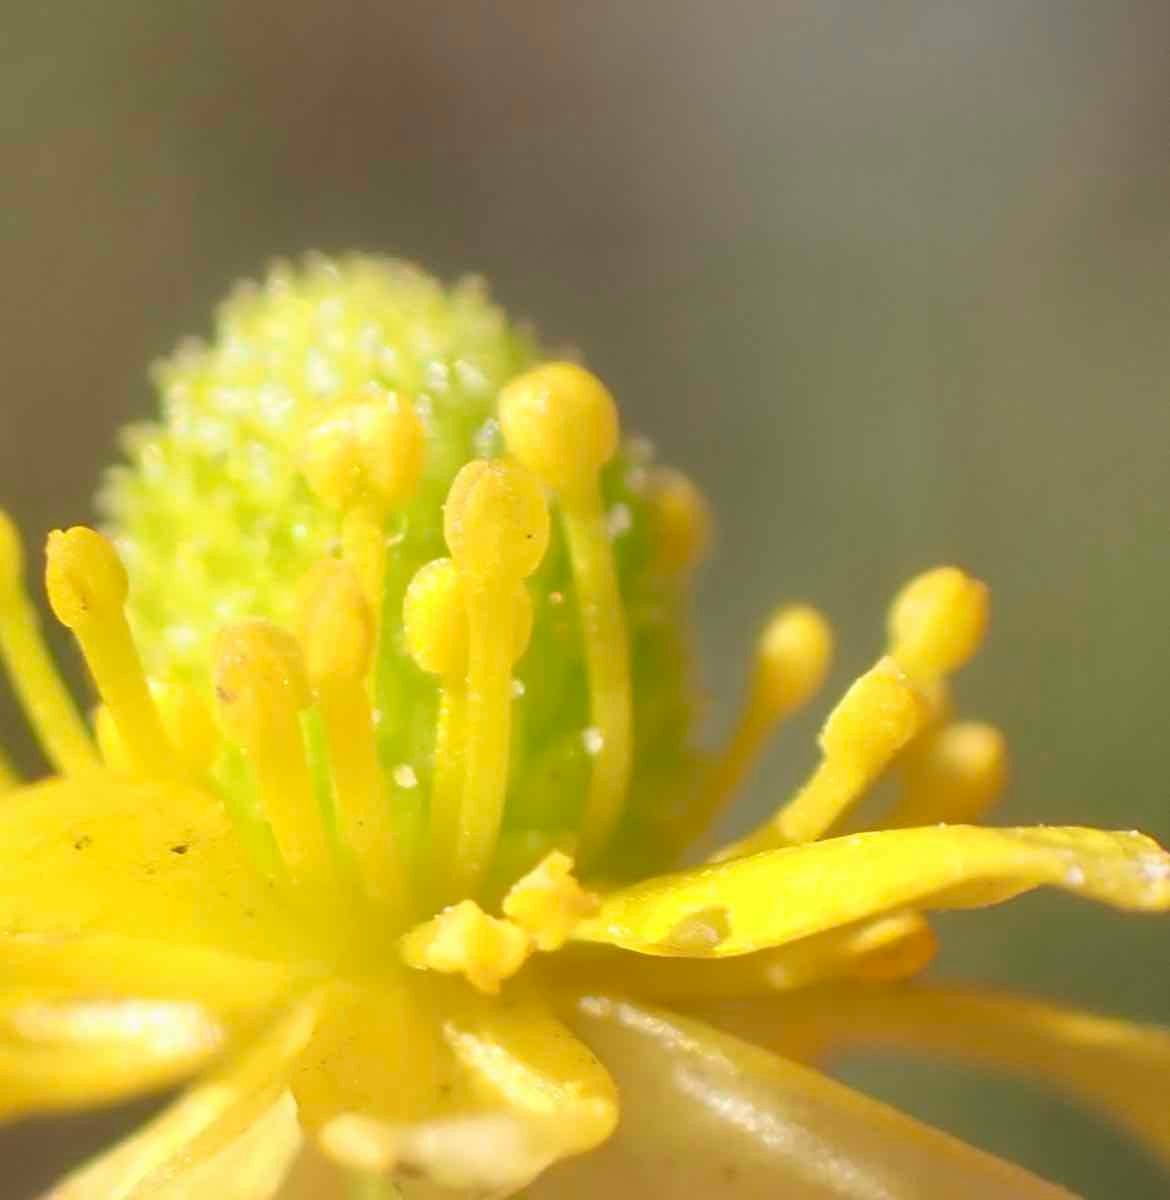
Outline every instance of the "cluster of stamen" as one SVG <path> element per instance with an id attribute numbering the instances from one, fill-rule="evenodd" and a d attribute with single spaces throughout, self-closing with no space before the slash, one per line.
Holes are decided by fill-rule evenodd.
<path id="1" fill-rule="evenodd" d="M 382 652 L 395 518 L 414 495 L 426 464 L 427 428 L 410 397 L 373 386 L 304 432 L 301 470 L 311 490 L 340 517 L 339 553 L 320 561 L 299 584 L 294 630 L 258 618 L 226 624 L 212 646 L 209 698 L 185 682 L 148 679 L 126 615 L 128 577 L 111 541 L 82 526 L 49 536 L 46 581 L 51 610 L 77 639 L 100 698 L 91 735 L 57 674 L 22 586 L 22 552 L 10 521 L 0 513 L 0 651 L 47 757 L 63 775 L 105 765 L 126 775 L 189 782 L 219 793 L 258 869 L 293 896 L 302 888 L 331 888 L 398 932 L 400 957 L 411 967 L 461 975 L 492 993 L 536 953 L 557 950 L 598 904 L 573 871 L 600 873 L 619 833 L 631 787 L 637 711 L 630 639 L 600 478 L 620 444 L 617 408 L 601 382 L 578 366 L 554 362 L 516 377 L 497 398 L 505 454 L 466 462 L 449 487 L 441 525 L 448 552 L 401 579 L 394 616 L 405 651 L 437 689 L 437 708 L 423 829 L 410 830 L 395 800 L 400 783 L 379 739 L 380 724 L 406 717 L 378 704 L 377 665 Z M 820 764 L 789 802 L 724 855 L 738 855 L 817 839 L 837 825 L 878 777 L 893 767 L 900 784 L 887 824 L 973 819 L 1004 782 L 1003 740 L 990 727 L 950 721 L 946 679 L 974 653 L 986 621 L 985 589 L 952 567 L 913 580 L 892 606 L 888 652 L 847 691 L 822 728 Z M 509 798 L 514 752 L 515 669 L 533 636 L 534 606 L 526 583 L 544 559 L 556 521 L 563 535 L 578 613 L 580 656 L 588 698 L 588 783 L 577 825 L 500 890 L 501 916 L 486 911 Z M 744 780 L 778 725 L 815 695 L 830 668 L 832 633 L 820 613 L 798 604 L 777 610 L 760 635 L 748 696 L 724 749 L 710 759 L 699 788 L 662 828 L 677 851 L 693 841 Z M 656 468 L 646 481 L 655 568 L 667 578 L 691 571 L 706 547 L 710 523 L 700 493 L 679 473 Z M 250 782 L 246 803 L 226 780 L 224 754 L 242 755 Z M 326 768 L 324 789 L 308 730 L 311 724 Z M 0 759 L 0 786 L 16 784 L 16 773 Z"/>

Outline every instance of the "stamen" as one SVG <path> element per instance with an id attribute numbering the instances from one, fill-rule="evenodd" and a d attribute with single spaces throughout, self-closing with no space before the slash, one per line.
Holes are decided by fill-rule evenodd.
<path id="1" fill-rule="evenodd" d="M 376 623 L 381 615 L 385 575 L 387 516 L 414 496 L 425 463 L 426 431 L 412 398 L 369 383 L 360 399 L 343 407 L 307 431 L 302 442 L 301 469 L 307 483 L 324 503 L 344 514 L 342 532 L 343 553 L 357 571 Z"/>
<path id="2" fill-rule="evenodd" d="M 1002 737 L 988 726 L 950 724 L 949 677 L 973 656 L 984 636 L 988 619 L 988 588 L 956 567 L 939 567 L 911 579 L 894 600 L 888 618 L 889 653 L 910 676 L 931 705 L 931 719 L 926 729 L 900 754 L 897 769 L 900 791 L 882 822 L 886 827 L 973 820 L 995 801 L 1006 781 L 1006 755 Z"/>
<path id="3" fill-rule="evenodd" d="M 344 558 L 356 572 L 372 614 L 378 613 L 383 597 L 386 568 L 386 537 L 383 514 L 379 510 L 367 505 L 358 505 L 346 513 L 341 525 L 341 545 Z"/>
<path id="4" fill-rule="evenodd" d="M 221 721 L 229 737 L 241 746 L 251 766 L 262 806 L 274 832 L 283 860 L 295 881 L 332 875 L 332 859 L 307 762 L 299 715 L 311 700 L 298 642 L 282 629 L 263 621 L 246 621 L 226 627 L 218 636 L 213 652 L 215 689 Z"/>
<path id="5" fill-rule="evenodd" d="M 393 827 L 390 800 L 377 749 L 372 712 L 365 684 L 373 651 L 373 618 L 353 567 L 339 560 L 324 560 L 311 571 L 302 585 L 300 600 L 300 637 L 309 681 L 316 698 L 326 733 L 339 832 L 342 842 L 352 852 L 366 892 L 377 900 L 399 906 L 405 901 L 403 866 Z"/>
<path id="6" fill-rule="evenodd" d="M 404 961 L 415 969 L 462 975 L 475 987 L 488 994 L 497 994 L 503 982 L 517 973 L 531 955 L 533 946 L 528 934 L 516 924 L 487 915 L 474 901 L 465 900 L 442 911 L 435 917 L 409 931 L 402 939 L 401 950 Z"/>
<path id="7" fill-rule="evenodd" d="M 824 617 L 812 607 L 799 605 L 780 608 L 765 626 L 756 644 L 754 669 L 748 693 L 728 744 L 713 763 L 698 802 L 685 815 L 678 835 L 682 846 L 701 834 L 741 784 L 755 765 L 769 737 L 786 717 L 805 705 L 821 687 L 828 672 L 833 652 L 833 632 Z"/>
<path id="8" fill-rule="evenodd" d="M 0 749 L 0 794 L 15 789 L 21 782 L 20 778 L 7 755 Z"/>
<path id="9" fill-rule="evenodd" d="M 182 774 L 183 768 L 163 727 L 125 615 L 128 586 L 126 572 L 111 543 L 94 530 L 76 526 L 68 531 L 50 533 L 47 547 L 46 584 L 50 606 L 59 621 L 73 633 L 81 649 L 97 689 L 114 722 L 130 763 L 138 774 L 167 777 Z"/>
<path id="10" fill-rule="evenodd" d="M 177 681 L 161 682 L 151 681 L 150 687 L 164 727 L 189 774 L 198 778 L 210 771 L 217 757 L 221 744 L 220 733 L 202 696 L 188 685 Z"/>
<path id="11" fill-rule="evenodd" d="M 366 387 L 363 399 L 345 406 L 308 431 L 302 444 L 301 469 L 307 482 L 322 501 L 343 513 L 365 503 L 386 512 L 400 505 L 414 494 L 423 466 L 425 451 L 425 430 L 411 398 L 371 384 Z"/>
<path id="12" fill-rule="evenodd" d="M 781 845 L 808 842 L 820 837 L 873 783 L 903 747 L 925 727 L 930 717 L 929 707 L 893 659 L 885 657 L 852 685 L 827 719 L 819 738 L 822 760 L 804 787 L 764 825 L 737 845 L 727 848 L 720 857 L 736 857 Z"/>
<path id="13" fill-rule="evenodd" d="M 149 680 L 148 684 L 165 730 L 187 774 L 197 778 L 206 774 L 212 767 L 220 747 L 220 735 L 206 704 L 194 689 L 184 683 Z M 134 773 L 135 767 L 108 706 L 99 705 L 94 714 L 95 734 L 103 760 L 111 769 L 125 773 Z"/>
<path id="14" fill-rule="evenodd" d="M 973 824 L 981 820 L 1006 787 L 1008 772 L 1006 741 L 1000 731 L 989 725 L 973 722 L 949 724 L 924 736 L 902 756 L 898 767 L 903 790 L 881 822 L 883 828 L 906 828 L 940 823 Z"/>
<path id="15" fill-rule="evenodd" d="M 403 612 L 404 635 L 409 653 L 421 670 L 439 676 L 439 702 L 430 803 L 431 874 L 436 883 L 438 904 L 452 898 L 447 889 L 450 881 L 444 877 L 454 859 L 459 827 L 466 712 L 467 612 L 458 570 L 450 558 L 429 562 L 417 572 L 406 591 Z"/>
<path id="16" fill-rule="evenodd" d="M 567 540 L 581 616 L 591 709 L 590 725 L 600 733 L 600 750 L 592 759 L 590 787 L 581 828 L 581 852 L 585 862 L 595 858 L 617 829 L 628 786 L 632 751 L 632 709 L 629 647 L 613 552 L 600 489 L 600 472 L 617 450 L 619 430 L 616 407 L 610 393 L 594 375 L 571 363 L 554 363 L 538 367 L 506 385 L 498 399 L 501 426 L 510 452 L 556 492 Z"/>
<path id="17" fill-rule="evenodd" d="M 522 581 L 538 567 L 548 545 L 549 511 L 538 479 L 517 462 L 477 460 L 463 466 L 451 486 L 444 512 L 444 534 L 460 577 L 468 617 L 468 648 L 462 794 L 452 869 L 453 882 L 465 894 L 482 879 L 498 839 L 507 787 L 512 705 L 512 673 L 521 634 L 531 627 L 531 603 Z"/>
<path id="18" fill-rule="evenodd" d="M 921 574 L 905 585 L 892 604 L 888 623 L 890 656 L 920 688 L 928 688 L 956 671 L 974 655 L 985 633 L 988 617 L 988 588 L 956 567 L 940 567 Z"/>
<path id="19" fill-rule="evenodd" d="M 9 516 L 0 508 L 0 657 L 23 709 L 47 757 L 61 774 L 71 774 L 97 764 L 98 758 L 96 749 L 47 649 L 35 610 L 29 599 L 23 583 L 24 558 L 19 536 Z"/>
<path id="20" fill-rule="evenodd" d="M 712 538 L 713 522 L 705 497 L 686 475 L 674 468 L 658 467 L 650 473 L 648 495 L 654 530 L 653 539 L 659 567 L 669 575 L 680 574 L 694 568 L 705 556 Z"/>
<path id="21" fill-rule="evenodd" d="M 502 902 L 502 909 L 506 917 L 528 933 L 537 949 L 543 952 L 554 952 L 565 945 L 579 921 L 596 914 L 600 905 L 600 897 L 583 889 L 573 874 L 574 860 L 563 852 L 555 851 L 550 853 L 534 868 L 513 885 Z"/>

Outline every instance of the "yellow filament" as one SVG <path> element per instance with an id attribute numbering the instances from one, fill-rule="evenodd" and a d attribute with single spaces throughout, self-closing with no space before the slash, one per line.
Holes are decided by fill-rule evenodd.
<path id="1" fill-rule="evenodd" d="M 190 776 L 203 776 L 211 769 L 220 745 L 219 733 L 205 703 L 193 689 L 182 683 L 163 683 L 151 680 L 149 686 L 167 734 L 180 762 Z M 110 711 L 104 704 L 98 706 L 94 714 L 95 734 L 103 760 L 111 769 L 131 774 L 136 769 Z"/>
<path id="2" fill-rule="evenodd" d="M 299 716 L 310 700 L 300 649 L 291 635 L 264 621 L 247 621 L 226 627 L 219 635 L 213 652 L 215 689 L 221 721 L 229 737 L 241 746 L 251 767 L 263 807 L 290 875 L 295 881 L 331 875 L 330 852 L 307 763 Z"/>
<path id="3" fill-rule="evenodd" d="M 343 555 L 356 572 L 371 611 L 376 617 L 380 610 L 385 577 L 386 539 L 382 514 L 370 505 L 358 505 L 346 513 L 341 526 L 341 542 Z"/>
<path id="4" fill-rule="evenodd" d="M 765 824 L 737 845 L 728 848 L 720 857 L 734 857 L 784 845 L 812 841 L 823 835 L 884 771 L 898 752 L 926 726 L 931 710 L 892 658 L 883 658 L 852 685 L 827 719 L 819 738 L 822 760 L 804 787 Z"/>
<path id="5" fill-rule="evenodd" d="M 899 762 L 901 793 L 881 822 L 883 828 L 905 828 L 939 823 L 972 824 L 982 819 L 1005 789 L 1008 771 L 1006 743 L 1002 734 L 992 726 L 974 722 L 951 723 L 926 734 L 904 753 Z"/>
<path id="6" fill-rule="evenodd" d="M 47 757 L 61 774 L 75 773 L 97 763 L 96 749 L 47 649 L 37 616 L 23 585 L 23 555 L 18 533 L 8 515 L 0 508 L 0 656 L 27 717 Z"/>
<path id="7" fill-rule="evenodd" d="M 301 444 L 300 467 L 307 484 L 325 503 L 344 514 L 341 530 L 343 553 L 357 571 L 377 627 L 381 615 L 385 572 L 387 516 L 414 496 L 425 463 L 426 431 L 412 398 L 369 383 L 358 397 L 343 404 L 323 421 L 306 430 Z"/>
<path id="8" fill-rule="evenodd" d="M 51 533 L 47 545 L 46 583 L 50 605 L 58 620 L 73 633 L 81 649 L 99 693 L 116 726 L 128 760 L 134 770 L 145 775 L 170 776 L 182 774 L 184 769 L 168 737 L 151 693 L 123 608 L 129 590 L 125 571 L 112 545 L 92 528 L 76 527 Z"/>
<path id="9" fill-rule="evenodd" d="M 352 852 L 367 894 L 384 903 L 401 907 L 405 899 L 403 864 L 394 833 L 389 795 L 377 748 L 371 707 L 365 683 L 373 650 L 373 617 L 354 569 L 346 562 L 326 559 L 310 572 L 302 586 L 300 600 L 300 634 L 309 682 L 314 692 L 326 733 L 339 832 L 344 845 Z"/>
<path id="10" fill-rule="evenodd" d="M 584 860 L 595 859 L 617 829 L 628 786 L 632 753 L 632 708 L 629 646 L 612 548 L 600 488 L 600 472 L 618 448 L 618 419 L 615 403 L 604 385 L 588 371 L 571 363 L 551 363 L 537 368 L 512 381 L 499 396 L 500 423 L 510 452 L 557 493 L 580 609 L 590 695 L 591 719 L 597 751 L 593 756 L 590 785 L 581 830 L 581 850 Z"/>
<path id="11" fill-rule="evenodd" d="M 402 939 L 401 950 L 404 961 L 415 969 L 462 975 L 479 990 L 491 994 L 498 993 L 503 982 L 518 972 L 532 952 L 533 946 L 526 932 L 510 921 L 488 916 L 474 901 L 465 900 L 444 910 L 435 917 L 409 931 Z"/>
<path id="12" fill-rule="evenodd" d="M 0 795 L 19 786 L 21 780 L 7 755 L 0 749 Z"/>
<path id="13" fill-rule="evenodd" d="M 163 726 L 189 773 L 194 776 L 201 776 L 210 770 L 217 756 L 221 741 L 219 731 L 202 696 L 189 686 L 180 682 L 150 682 L 151 692 L 158 707 Z"/>
<path id="14" fill-rule="evenodd" d="M 806 704 L 823 684 L 832 659 L 833 641 L 831 628 L 820 613 L 808 606 L 797 605 L 780 608 L 766 624 L 756 645 L 754 670 L 748 693 L 729 742 L 712 766 L 701 796 L 692 810 L 687 813 L 679 836 L 683 845 L 700 835 L 752 770 L 766 742 L 782 720 Z"/>
<path id="15" fill-rule="evenodd" d="M 517 462 L 476 460 L 463 467 L 452 484 L 444 511 L 444 534 L 459 575 L 467 612 L 467 662 L 465 715 L 463 722 L 463 775 L 457 834 L 451 864 L 452 883 L 459 892 L 468 893 L 482 878 L 498 840 L 506 794 L 511 733 L 512 667 L 517 657 L 517 646 L 531 622 L 530 603 L 522 581 L 537 568 L 547 547 L 549 532 L 548 508 L 538 479 Z"/>
<path id="16" fill-rule="evenodd" d="M 127 774 L 132 773 L 134 768 L 111 714 L 105 705 L 98 705 L 92 713 L 92 721 L 95 737 L 103 763 L 112 771 Z"/>

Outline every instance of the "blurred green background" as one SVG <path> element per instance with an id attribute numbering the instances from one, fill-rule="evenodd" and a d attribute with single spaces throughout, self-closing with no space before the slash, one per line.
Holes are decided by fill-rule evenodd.
<path id="1" fill-rule="evenodd" d="M 578 343 L 620 396 L 627 418 L 702 482 L 720 515 L 721 537 L 700 598 L 714 729 L 734 703 L 755 621 L 779 597 L 815 598 L 841 624 L 841 683 L 878 649 L 884 604 L 907 573 L 939 561 L 961 561 L 995 586 L 995 634 L 961 689 L 966 709 L 1002 722 L 1014 744 L 1015 780 L 1003 819 L 1137 825 L 1170 840 L 1170 636 L 1170 270 L 1170 6 L 1163 0 L 992 0 L 837 3 L 826 0 L 503 0 L 493 4 L 376 0 L 114 0 L 85 4 L 7 5 L 0 37 L 0 260 L 3 264 L 0 489 L 32 535 L 80 518 L 119 425 L 150 410 L 145 366 L 186 334 L 207 331 L 210 307 L 232 280 L 280 254 L 362 247 L 414 257 L 443 276 L 482 271 L 511 310 L 534 317 L 550 339 Z M 1170 1022 L 1170 926 L 1047 897 L 946 921 L 945 971 L 1044 991 L 1095 1007 Z M 1164 1197 L 1168 1186 L 1133 1149 L 1040 1092 L 941 1070 L 862 1060 L 849 1065 L 848 1078 L 1093 1197 Z M 0 1196 L 23 1197 L 111 1129 L 111 1122 L 68 1122 L 6 1132 Z M 755 810 L 770 804 L 812 762 L 813 719 L 783 738 L 752 790 Z M 0 726 L 16 725 L 5 694 Z"/>

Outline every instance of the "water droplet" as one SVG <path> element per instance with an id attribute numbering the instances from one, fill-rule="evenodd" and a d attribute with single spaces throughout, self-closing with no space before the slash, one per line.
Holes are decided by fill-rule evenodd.
<path id="1" fill-rule="evenodd" d="M 1153 884 L 1170 882 L 1170 858 L 1160 855 L 1150 854 L 1139 859 L 1139 869 L 1146 880 Z"/>
<path id="2" fill-rule="evenodd" d="M 1072 887 L 1078 887 L 1083 886 L 1086 880 L 1085 872 L 1080 865 L 1075 864 L 1068 867 L 1065 874 L 1066 883 Z"/>
<path id="3" fill-rule="evenodd" d="M 604 747 L 605 741 L 602 731 L 595 726 L 589 726 L 582 731 L 582 743 L 586 753 L 592 757 L 598 755 Z"/>
<path id="4" fill-rule="evenodd" d="M 669 931 L 663 940 L 665 945 L 682 954 L 701 957 L 717 948 L 730 934 L 731 928 L 727 910 L 722 907 L 713 907 L 687 914 Z"/>
<path id="5" fill-rule="evenodd" d="M 615 540 L 629 532 L 632 526 L 632 514 L 629 506 L 623 503 L 618 503 L 611 508 L 607 517 L 607 530 L 611 540 Z"/>
<path id="6" fill-rule="evenodd" d="M 400 764 L 394 768 L 392 774 L 395 785 L 403 789 L 412 789 L 418 786 L 418 779 L 414 768 L 408 764 Z"/>
<path id="7" fill-rule="evenodd" d="M 514 699 L 518 699 L 524 696 L 526 689 L 524 681 L 517 679 L 513 679 L 511 688 L 511 692 Z"/>
<path id="8" fill-rule="evenodd" d="M 501 428 L 497 419 L 493 417 L 486 420 L 475 433 L 473 440 L 473 449 L 477 457 L 484 458 L 495 457 L 499 452 L 502 442 Z"/>

